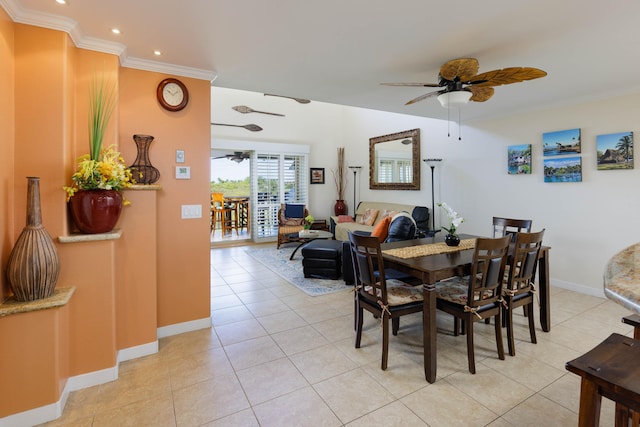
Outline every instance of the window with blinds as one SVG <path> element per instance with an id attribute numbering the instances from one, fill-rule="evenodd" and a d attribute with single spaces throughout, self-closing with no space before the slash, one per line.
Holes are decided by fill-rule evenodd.
<path id="1" fill-rule="evenodd" d="M 296 203 L 308 205 L 308 178 L 307 155 L 275 154 L 267 154 L 257 153 L 252 163 L 252 197 L 255 202 L 253 211 L 254 219 L 253 223 L 254 239 L 259 239 L 277 236 L 278 223 L 277 218 L 277 213 L 281 203 Z"/>
<path id="2" fill-rule="evenodd" d="M 393 160 L 379 160 L 378 167 L 378 183 L 388 183 L 393 182 L 393 170 L 394 164 Z"/>
<path id="3" fill-rule="evenodd" d="M 412 172 L 412 162 L 408 160 L 398 160 L 397 164 L 398 166 L 398 182 L 409 183 L 413 181 Z"/>

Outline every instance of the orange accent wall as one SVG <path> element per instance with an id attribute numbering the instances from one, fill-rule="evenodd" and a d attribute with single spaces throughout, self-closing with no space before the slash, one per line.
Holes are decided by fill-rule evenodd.
<path id="1" fill-rule="evenodd" d="M 122 155 L 131 163 L 135 160 L 136 148 L 132 136 L 136 134 L 146 134 L 154 136 L 149 155 L 151 164 L 160 170 L 160 179 L 157 183 L 163 187 L 158 193 L 157 206 L 157 259 L 158 323 L 159 327 L 210 317 L 209 216 L 210 144 L 210 82 L 179 77 L 189 91 L 190 99 L 186 108 L 178 112 L 169 112 L 160 106 L 156 98 L 156 86 L 168 75 L 121 67 L 120 78 L 119 138 Z M 185 163 L 179 165 L 191 167 L 191 180 L 175 180 L 175 153 L 177 149 L 185 150 Z M 181 208 L 183 204 L 202 204 L 203 217 L 199 219 L 181 219 Z"/>
<path id="2" fill-rule="evenodd" d="M 14 25 L 4 10 L 0 7 L 0 81 L 4 82 L 4 92 L 0 100 L 0 236 L 0 263 L 2 272 L 6 272 L 6 265 L 15 237 L 13 228 L 14 216 L 12 208 L 14 195 L 14 182 L 13 178 L 14 172 L 13 162 L 15 142 L 14 128 L 15 114 L 14 105 L 15 97 L 14 82 L 15 78 L 14 69 Z M 5 274 L 0 274 L 0 302 L 4 301 L 9 293 L 9 289 Z"/>
<path id="3" fill-rule="evenodd" d="M 0 7 L 0 78 L 9 83 L 0 102 L 0 228 L 1 284 L 3 297 L 9 293 L 5 280 L 6 262 L 17 236 L 25 225 L 26 207 L 26 176 L 40 176 L 43 224 L 53 237 L 67 235 L 70 229 L 63 185 L 70 184 L 77 156 L 88 152 L 87 137 L 87 88 L 92 75 L 97 72 L 111 76 L 119 87 L 119 102 L 105 139 L 105 145 L 116 143 L 128 165 L 136 159 L 136 149 L 132 137 L 133 133 L 146 133 L 156 137 L 150 152 L 151 163 L 161 172 L 158 191 L 128 191 L 124 193 L 134 204 L 125 208 L 117 227 L 124 231 L 120 240 L 57 244 L 61 265 L 58 287 L 76 286 L 76 290 L 67 306 L 60 310 L 29 313 L 0 317 L 0 337 L 10 340 L 10 348 L 0 345 L 0 379 L 8 391 L 29 384 L 30 394 L 18 393 L 10 399 L 0 399 L 0 418 L 57 401 L 69 377 L 101 371 L 115 366 L 119 350 L 155 342 L 158 327 L 204 319 L 210 317 L 209 228 L 210 84 L 206 81 L 179 77 L 190 91 L 190 102 L 182 112 L 167 112 L 158 105 L 155 94 L 157 85 L 167 75 L 120 67 L 117 56 L 76 48 L 66 33 L 12 22 Z M 191 180 L 175 180 L 175 153 L 177 149 L 185 150 L 187 162 L 182 165 L 191 166 Z M 13 369 L 23 351 L 54 362 L 41 364 L 37 369 Z M 180 216 L 182 204 L 202 205 L 203 218 L 183 220 Z"/>

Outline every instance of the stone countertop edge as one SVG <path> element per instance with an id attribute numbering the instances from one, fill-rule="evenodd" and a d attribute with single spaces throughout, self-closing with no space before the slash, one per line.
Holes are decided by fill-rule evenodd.
<path id="1" fill-rule="evenodd" d="M 607 263 L 604 274 L 604 292 L 607 297 L 617 303 L 635 312 L 640 314 L 640 242 L 624 249 L 612 257 Z"/>
<path id="2" fill-rule="evenodd" d="M 56 288 L 53 295 L 47 298 L 31 301 L 23 302 L 17 301 L 12 297 L 6 300 L 4 303 L 0 304 L 0 317 L 16 314 L 36 311 L 65 306 L 68 303 L 76 288 L 74 287 L 67 287 L 65 288 Z"/>
<path id="3" fill-rule="evenodd" d="M 92 234 L 72 234 L 64 236 L 59 236 L 57 240 L 61 243 L 72 243 L 83 242 L 96 241 L 115 240 L 119 239 L 122 235 L 122 229 L 115 229 L 108 233 Z"/>

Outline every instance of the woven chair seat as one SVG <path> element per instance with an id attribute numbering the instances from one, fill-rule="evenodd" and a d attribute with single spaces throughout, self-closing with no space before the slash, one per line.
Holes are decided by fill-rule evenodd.
<path id="1" fill-rule="evenodd" d="M 386 279 L 387 291 L 387 297 L 389 306 L 397 306 L 423 301 L 422 286 L 414 286 L 396 279 Z M 365 286 L 365 292 L 373 296 L 373 288 L 370 286 Z M 381 298 L 380 291 L 378 290 L 376 298 Z"/>
<path id="2" fill-rule="evenodd" d="M 278 233 L 281 234 L 288 234 L 297 233 L 304 229 L 302 225 L 280 225 L 278 229 Z"/>

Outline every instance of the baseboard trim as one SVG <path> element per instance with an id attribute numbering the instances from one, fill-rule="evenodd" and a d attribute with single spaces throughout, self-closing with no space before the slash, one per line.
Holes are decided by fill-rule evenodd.
<path id="1" fill-rule="evenodd" d="M 143 357 L 157 353 L 159 347 L 157 339 L 156 341 L 141 345 L 124 349 L 119 351 L 117 359 L 118 363 L 138 358 Z"/>
<path id="2" fill-rule="evenodd" d="M 158 328 L 157 333 L 158 339 L 180 334 L 197 330 L 210 328 L 212 326 L 211 317 L 201 319 L 187 322 L 180 323 Z"/>
<path id="3" fill-rule="evenodd" d="M 604 288 L 598 289 L 580 284 L 575 283 L 561 280 L 557 279 L 550 279 L 551 284 L 556 287 L 573 291 L 579 293 L 601 298 L 606 299 L 606 296 L 604 292 Z"/>

